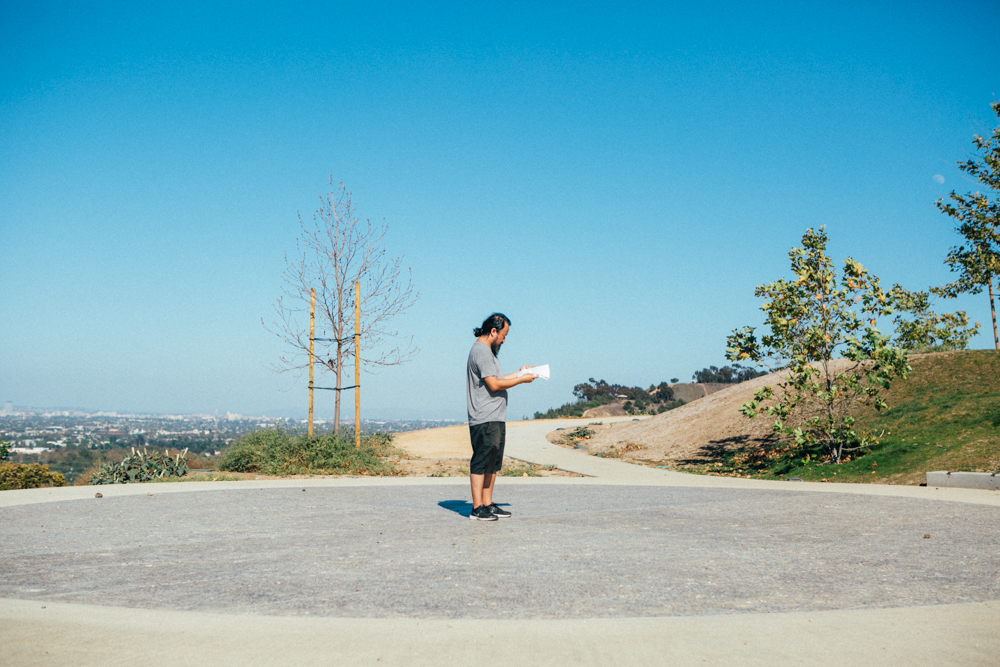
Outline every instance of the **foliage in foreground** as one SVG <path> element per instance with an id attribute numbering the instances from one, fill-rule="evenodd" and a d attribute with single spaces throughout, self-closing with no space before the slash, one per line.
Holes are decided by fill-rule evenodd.
<path id="1" fill-rule="evenodd" d="M 116 443 L 93 446 L 85 444 L 68 444 L 64 446 L 53 446 L 47 451 L 35 453 L 11 452 L 8 459 L 18 463 L 38 463 L 48 466 L 51 471 L 62 473 L 68 484 L 87 485 L 91 477 L 106 463 L 119 460 L 130 454 L 132 449 L 169 450 L 176 452 L 187 449 L 189 453 L 187 458 L 189 468 L 215 467 L 210 453 L 225 446 L 221 441 L 208 438 L 177 437 L 173 438 L 147 438 L 140 434 L 122 437 Z M 193 454 L 206 451 L 208 455 L 198 456 Z"/>
<path id="2" fill-rule="evenodd" d="M 766 299 L 762 306 L 769 332 L 759 337 L 751 326 L 735 331 L 728 337 L 727 359 L 749 361 L 786 369 L 781 382 L 758 389 L 753 400 L 741 406 L 740 412 L 751 419 L 763 413 L 773 418 L 773 432 L 781 437 L 778 446 L 787 447 L 790 439 L 796 450 L 813 458 L 825 457 L 834 463 L 878 443 L 878 435 L 855 428 L 856 411 L 867 404 L 881 411 L 888 407 L 882 395 L 896 378 L 907 378 L 909 350 L 938 341 L 962 349 L 979 326 L 970 327 L 964 311 L 939 315 L 930 311 L 927 292 L 910 292 L 897 284 L 888 290 L 883 289 L 878 278 L 849 256 L 840 275 L 825 252 L 828 238 L 822 226 L 817 232 L 809 228 L 802 238 L 802 246 L 788 252 L 795 280 L 782 279 L 756 288 L 755 295 Z M 879 332 L 876 319 L 893 315 L 894 335 Z M 840 356 L 847 361 L 846 367 L 835 370 L 831 361 Z"/>
<path id="3" fill-rule="evenodd" d="M 188 471 L 186 456 L 186 450 L 173 457 L 166 453 L 155 453 L 151 455 L 147 450 L 139 451 L 133 448 L 131 454 L 125 457 L 121 461 L 104 463 L 90 479 L 91 485 L 134 483 L 146 482 L 165 479 L 169 477 L 178 477 L 186 475 Z"/>
<path id="4" fill-rule="evenodd" d="M 376 433 L 362 436 L 360 448 L 355 448 L 352 430 L 343 434 L 301 435 L 292 435 L 282 429 L 265 429 L 253 432 L 239 439 L 223 451 L 218 467 L 222 471 L 252 473 L 271 475 L 322 474 L 397 475 L 401 473 L 393 464 L 382 459 L 394 453 L 391 434 Z"/>
<path id="5" fill-rule="evenodd" d="M 780 442 L 770 447 L 754 446 L 716 451 L 707 463 L 686 467 L 692 472 L 768 479 L 798 477 L 806 481 L 917 484 L 924 481 L 926 471 L 941 470 L 984 472 L 1000 472 L 1000 353 L 985 350 L 924 354 L 910 360 L 913 368 L 907 379 L 895 382 L 885 397 L 893 406 L 885 411 L 865 410 L 858 417 L 859 428 L 886 434 L 868 451 L 845 456 L 839 465 L 822 456 L 816 457 L 789 442 Z"/>
<path id="6" fill-rule="evenodd" d="M 48 467 L 38 464 L 23 464 L 7 462 L 0 460 L 0 490 L 9 490 L 59 486 L 66 486 L 65 480 L 62 474 L 50 471 Z"/>

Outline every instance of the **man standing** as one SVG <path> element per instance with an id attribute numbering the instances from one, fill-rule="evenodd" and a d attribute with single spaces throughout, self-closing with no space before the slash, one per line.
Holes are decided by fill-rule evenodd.
<path id="1" fill-rule="evenodd" d="M 469 465 L 473 508 L 469 518 L 473 520 L 494 521 L 500 518 L 509 518 L 512 514 L 493 503 L 492 495 L 496 477 L 502 465 L 505 437 L 505 425 L 508 389 L 519 384 L 532 382 L 537 376 L 528 374 L 518 378 L 516 373 L 503 376 L 497 356 L 511 325 L 510 319 L 500 313 L 494 313 L 485 320 L 480 328 L 474 329 L 474 334 L 477 338 L 468 357 L 467 370 L 467 404 L 473 455 Z"/>

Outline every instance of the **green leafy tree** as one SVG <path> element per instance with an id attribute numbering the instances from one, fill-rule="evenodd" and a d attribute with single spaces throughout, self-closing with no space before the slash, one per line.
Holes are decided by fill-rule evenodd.
<path id="1" fill-rule="evenodd" d="M 662 382 L 654 387 L 651 387 L 648 393 L 652 395 L 655 393 L 656 402 L 662 402 L 674 400 L 674 392 L 671 386 L 667 382 Z"/>
<path id="2" fill-rule="evenodd" d="M 727 359 L 734 361 L 750 361 L 784 371 L 778 384 L 761 388 L 739 411 L 752 420 L 762 413 L 774 418 L 773 429 L 777 435 L 793 438 L 797 447 L 839 463 L 846 453 L 876 444 L 876 437 L 854 429 L 854 412 L 859 405 L 872 404 L 878 411 L 888 407 L 881 395 L 895 378 L 906 378 L 908 351 L 923 343 L 938 341 L 962 349 L 977 327 L 970 328 L 964 313 L 936 316 L 927 305 L 928 294 L 908 291 L 897 285 L 885 291 L 878 278 L 852 258 L 847 258 L 840 274 L 825 252 L 828 238 L 823 227 L 806 231 L 801 246 L 789 251 L 794 280 L 781 280 L 757 287 L 754 294 L 767 300 L 762 305 L 769 333 L 758 337 L 753 327 L 734 330 L 728 338 Z M 876 319 L 893 315 L 897 332 L 893 337 L 879 331 Z"/>
<path id="3" fill-rule="evenodd" d="M 697 383 L 720 383 L 731 384 L 744 382 L 767 374 L 767 372 L 751 368 L 744 368 L 739 364 L 734 364 L 731 366 L 725 366 L 721 368 L 711 366 L 695 372 L 692 377 L 693 381 Z"/>
<path id="4" fill-rule="evenodd" d="M 962 293 L 979 294 L 986 288 L 989 294 L 995 349 L 1000 350 L 993 285 L 995 279 L 1000 273 L 1000 173 L 1000 125 L 987 138 L 976 134 L 972 142 L 981 154 L 958 164 L 959 169 L 977 179 L 992 195 L 977 192 L 961 195 L 952 190 L 947 201 L 943 198 L 935 202 L 938 208 L 958 222 L 957 230 L 966 241 L 963 245 L 950 248 L 945 263 L 961 276 L 956 281 L 933 290 L 937 294 L 951 299 Z M 1000 101 L 991 106 L 1000 119 Z"/>
<path id="5" fill-rule="evenodd" d="M 0 461 L 6 460 L 10 450 L 11 443 L 7 441 L 0 441 Z"/>

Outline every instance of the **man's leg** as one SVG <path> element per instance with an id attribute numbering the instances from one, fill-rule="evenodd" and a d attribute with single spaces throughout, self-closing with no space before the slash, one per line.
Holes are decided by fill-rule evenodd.
<path id="1" fill-rule="evenodd" d="M 471 489 L 473 502 L 473 508 L 478 507 L 484 504 L 483 500 L 485 476 L 484 474 L 470 474 Z"/>
<path id="2" fill-rule="evenodd" d="M 492 503 L 492 495 L 496 474 L 497 473 L 490 473 L 480 476 L 482 479 L 480 492 L 481 494 L 481 503 L 489 507 Z"/>
<path id="3" fill-rule="evenodd" d="M 493 493 L 496 479 L 502 466 L 505 446 L 505 422 L 496 422 L 491 424 L 492 428 L 492 440 L 495 446 L 490 464 L 484 479 L 483 494 L 483 501 L 486 506 L 491 506 L 493 503 Z"/>
<path id="4" fill-rule="evenodd" d="M 491 452 L 486 440 L 487 423 L 477 425 L 470 425 L 470 436 L 473 453 L 470 463 L 470 480 L 473 508 L 477 508 L 483 504 L 483 493 L 484 479 Z"/>

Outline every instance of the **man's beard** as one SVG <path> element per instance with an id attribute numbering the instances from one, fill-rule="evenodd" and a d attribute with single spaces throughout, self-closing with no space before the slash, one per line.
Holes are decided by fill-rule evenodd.
<path id="1" fill-rule="evenodd" d="M 491 349 L 495 357 L 498 356 L 498 353 L 503 343 L 501 342 L 495 342 L 491 343 Z"/>

